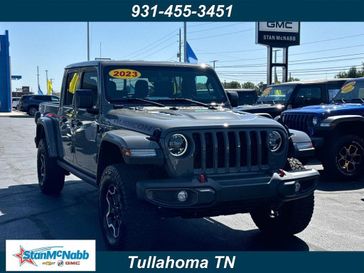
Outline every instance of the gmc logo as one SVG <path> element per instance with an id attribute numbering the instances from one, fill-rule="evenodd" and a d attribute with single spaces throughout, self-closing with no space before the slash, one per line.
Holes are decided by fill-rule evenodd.
<path id="1" fill-rule="evenodd" d="M 281 22 L 267 22 L 267 27 L 270 28 L 276 28 L 280 29 L 278 28 L 285 29 L 290 29 L 294 28 L 292 26 L 293 22 L 287 22 L 283 21 Z"/>

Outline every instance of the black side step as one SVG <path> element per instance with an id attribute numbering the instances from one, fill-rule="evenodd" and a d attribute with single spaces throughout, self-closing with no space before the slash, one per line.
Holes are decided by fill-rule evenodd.
<path id="1" fill-rule="evenodd" d="M 58 165 L 67 171 L 71 173 L 81 179 L 88 183 L 94 185 L 92 186 L 97 186 L 96 181 L 96 177 L 92 175 L 86 173 L 78 169 L 63 161 L 59 160 L 57 162 Z"/>

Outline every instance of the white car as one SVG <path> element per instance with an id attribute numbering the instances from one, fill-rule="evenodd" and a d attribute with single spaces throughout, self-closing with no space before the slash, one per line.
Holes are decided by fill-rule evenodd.
<path id="1" fill-rule="evenodd" d="M 13 97 L 12 100 L 12 108 L 15 109 L 16 109 L 18 104 L 19 104 L 20 98 L 21 97 Z"/>

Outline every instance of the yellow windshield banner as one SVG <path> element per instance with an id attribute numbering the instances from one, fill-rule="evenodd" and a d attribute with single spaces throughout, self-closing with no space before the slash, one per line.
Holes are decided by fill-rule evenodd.
<path id="1" fill-rule="evenodd" d="M 357 81 L 353 81 L 346 83 L 343 87 L 342 85 L 341 92 L 342 93 L 348 93 L 354 90 L 356 82 Z"/>
<path id="2" fill-rule="evenodd" d="M 79 74 L 77 73 L 75 73 L 72 78 L 70 82 L 68 92 L 71 92 L 69 93 L 74 94 L 76 90 L 78 84 L 79 78 Z"/>
<path id="3" fill-rule="evenodd" d="M 123 79 L 130 79 L 139 78 L 141 75 L 142 74 L 138 71 L 130 69 L 114 69 L 109 72 L 109 76 L 114 78 Z"/>

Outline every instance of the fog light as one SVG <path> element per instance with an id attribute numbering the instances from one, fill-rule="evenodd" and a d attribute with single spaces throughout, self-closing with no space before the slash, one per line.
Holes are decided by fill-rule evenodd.
<path id="1" fill-rule="evenodd" d="M 295 192 L 299 192 L 301 187 L 301 184 L 298 182 L 296 182 L 295 185 Z"/>
<path id="2" fill-rule="evenodd" d="M 184 190 L 180 191 L 179 191 L 177 195 L 177 197 L 178 201 L 183 202 L 185 202 L 186 201 L 188 197 L 188 193 Z"/>

